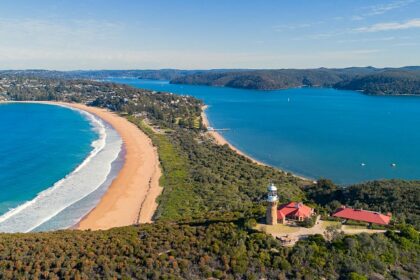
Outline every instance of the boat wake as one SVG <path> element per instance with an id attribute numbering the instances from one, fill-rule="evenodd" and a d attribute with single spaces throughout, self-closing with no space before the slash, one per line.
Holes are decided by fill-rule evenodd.
<path id="1" fill-rule="evenodd" d="M 81 110 L 70 108 L 78 111 L 86 117 L 91 123 L 99 135 L 98 139 L 92 142 L 92 150 L 86 159 L 74 170 L 64 178 L 55 183 L 53 186 L 41 192 L 33 199 L 15 208 L 0 216 L 0 232 L 29 232 L 43 224 L 70 206 L 76 203 L 86 197 L 97 189 L 106 181 L 107 177 L 110 172 L 113 161 L 116 160 L 122 148 L 122 140 L 114 129 L 95 116 L 91 114 Z M 81 213 L 80 218 L 87 213 Z"/>

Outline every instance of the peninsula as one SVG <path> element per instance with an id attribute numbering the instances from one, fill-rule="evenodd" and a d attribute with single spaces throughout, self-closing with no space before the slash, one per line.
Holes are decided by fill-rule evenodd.
<path id="1" fill-rule="evenodd" d="M 314 184 L 271 167 L 258 164 L 232 150 L 226 145 L 219 145 L 207 136 L 202 114 L 203 102 L 191 97 L 137 89 L 122 85 L 86 80 L 73 80 L 39 77 L 8 76 L 1 79 L 4 90 L 2 96 L 5 100 L 54 101 L 65 102 L 98 115 L 111 124 L 124 137 L 124 133 L 111 119 L 112 115 L 122 123 L 131 122 L 123 130 L 135 134 L 134 130 L 143 131 L 156 147 L 162 169 L 161 184 L 164 190 L 158 198 L 158 208 L 154 215 L 157 223 L 98 231 L 68 230 L 48 233 L 1 234 L 3 249 L 0 253 L 4 269 L 0 271 L 5 278 L 38 274 L 37 266 L 43 267 L 42 271 L 58 277 L 107 278 L 117 276 L 140 278 L 144 275 L 176 276 L 180 278 L 236 277 L 243 278 L 250 276 L 286 279 L 300 277 L 330 278 L 372 276 L 382 273 L 403 275 L 409 279 L 417 276 L 419 244 L 418 230 L 420 218 L 412 208 L 418 205 L 419 181 L 381 181 L 341 188 L 326 180 L 320 180 Z M 315 234 L 298 241 L 294 247 L 286 247 L 271 235 L 271 229 L 264 230 L 265 225 L 258 227 L 262 232 L 256 231 L 255 224 L 265 218 L 267 185 L 275 181 L 279 202 L 302 201 L 321 215 L 335 209 L 341 204 L 383 213 L 392 212 L 392 222 L 385 228 L 370 231 L 372 235 L 362 234 L 351 236 L 344 235 L 333 228 L 316 227 L 323 235 Z M 108 193 L 121 194 L 120 199 L 105 196 L 98 206 L 85 220 L 85 228 L 107 228 L 123 207 L 119 203 L 128 202 L 129 198 L 114 189 L 114 184 Z M 64 249 L 66 254 L 57 268 L 50 265 Z M 129 219 L 119 216 L 126 223 L 136 223 L 133 210 Z M 142 202 L 132 200 L 137 211 Z M 348 263 L 359 264 L 363 262 L 363 266 L 348 267 Z M 151 156 L 155 152 L 146 139 Z M 109 204 L 118 203 L 116 209 Z M 75 102 L 89 105 L 73 105 Z M 26 267 L 25 272 L 18 267 Z M 379 258 L 370 258 L 376 254 Z"/>

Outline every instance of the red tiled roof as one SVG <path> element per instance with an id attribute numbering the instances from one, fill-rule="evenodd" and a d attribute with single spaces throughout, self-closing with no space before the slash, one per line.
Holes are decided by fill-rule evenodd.
<path id="1" fill-rule="evenodd" d="M 289 202 L 291 203 L 284 204 L 279 207 L 278 212 L 278 216 L 281 217 L 296 217 L 307 218 L 311 216 L 312 212 L 312 208 L 311 208 L 307 206 L 302 203 L 294 202 Z"/>
<path id="2" fill-rule="evenodd" d="M 371 211 L 363 210 L 348 208 L 342 207 L 344 208 L 340 208 L 331 216 L 341 218 L 348 219 L 370 223 L 380 224 L 381 225 L 385 225 L 389 224 L 391 217 L 391 216 L 384 215 L 380 213 Z"/>
<path id="3" fill-rule="evenodd" d="M 278 211 L 278 217 L 281 217 L 279 218 L 284 219 L 285 217 L 284 213 L 283 213 L 280 211 Z"/>

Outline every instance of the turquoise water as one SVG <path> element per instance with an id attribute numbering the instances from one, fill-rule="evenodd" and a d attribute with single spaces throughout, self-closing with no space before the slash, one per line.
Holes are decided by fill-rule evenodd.
<path id="1" fill-rule="evenodd" d="M 95 116 L 86 112 L 65 107 L 37 104 L 0 104 L 0 129 L 2 136 L 0 143 L 0 156 L 2 160 L 0 166 L 0 232 L 18 232 L 41 231 L 71 227 L 95 207 L 124 163 L 123 143 L 120 136 L 113 127 Z"/>
<path id="2" fill-rule="evenodd" d="M 0 142 L 0 215 L 6 213 L 10 208 L 14 208 L 36 197 L 38 193 L 48 188 L 71 172 L 85 159 L 92 149 L 91 142 L 98 138 L 98 134 L 93 129 L 89 121 L 77 111 L 61 107 L 38 104 L 0 104 L 0 129 L 1 133 Z"/>
<path id="3" fill-rule="evenodd" d="M 352 91 L 318 88 L 309 88 L 267 91 L 262 91 L 187 85 L 173 85 L 163 81 L 113 78 L 109 81 L 128 84 L 140 88 L 191 95 L 203 100 L 209 107 L 207 112 L 211 125 L 217 128 L 230 128 L 231 130 L 223 133 L 227 140 L 250 156 L 266 163 L 297 174 L 316 179 L 322 177 L 332 179 L 339 184 L 349 184 L 368 180 L 388 178 L 420 179 L 420 97 L 370 96 Z"/>

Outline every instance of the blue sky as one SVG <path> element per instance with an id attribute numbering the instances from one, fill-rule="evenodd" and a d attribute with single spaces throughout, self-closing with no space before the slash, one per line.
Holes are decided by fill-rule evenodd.
<path id="1" fill-rule="evenodd" d="M 324 67 L 420 65 L 420 0 L 361 1 L 325 0 L 265 1 L 249 0 L 187 0 L 171 1 L 155 0 L 151 1 L 133 0 L 79 0 L 65 1 L 1 0 L 0 5 L 0 69 L 19 69 L 36 68 L 66 70 L 75 69 L 147 69 L 170 68 L 195 69 L 222 68 L 309 68 Z"/>

